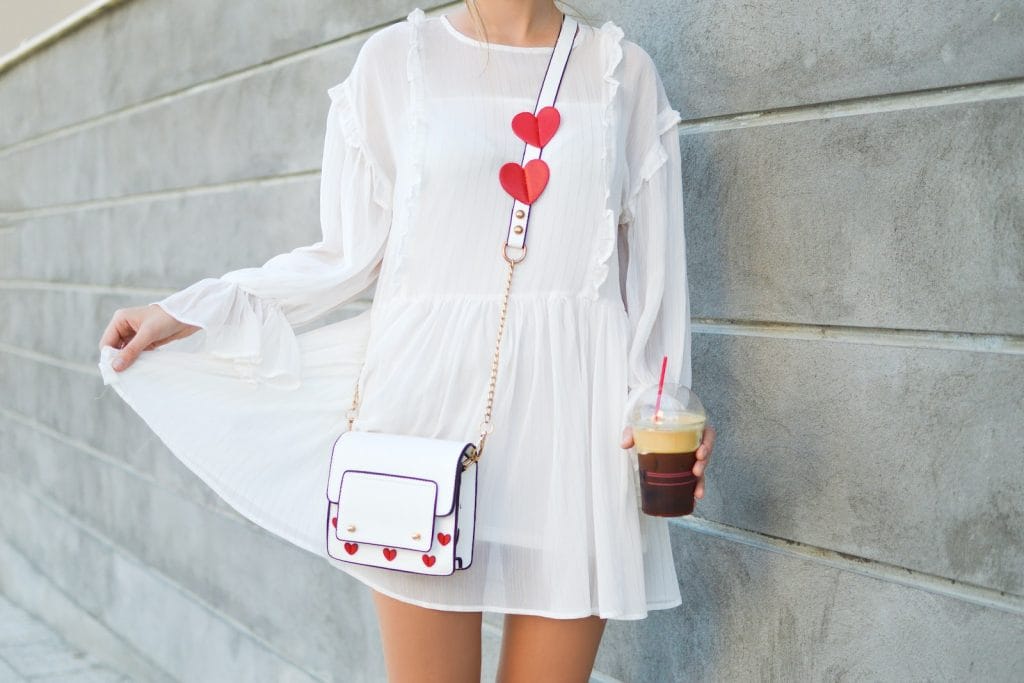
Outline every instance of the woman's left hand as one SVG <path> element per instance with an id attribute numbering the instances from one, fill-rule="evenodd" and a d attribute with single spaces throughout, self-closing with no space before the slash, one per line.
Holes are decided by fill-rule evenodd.
<path id="1" fill-rule="evenodd" d="M 704 429 L 702 441 L 696 453 L 696 462 L 693 468 L 693 472 L 699 479 L 693 496 L 697 499 L 702 499 L 705 491 L 704 476 L 713 448 L 716 437 L 716 429 L 709 423 Z M 631 426 L 627 425 L 623 432 L 622 448 L 627 449 L 633 447 L 634 443 Z"/>

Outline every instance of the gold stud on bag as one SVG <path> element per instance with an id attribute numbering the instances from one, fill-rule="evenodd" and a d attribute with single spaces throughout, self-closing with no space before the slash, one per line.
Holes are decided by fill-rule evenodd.
<path id="1" fill-rule="evenodd" d="M 480 426 L 479 443 L 410 435 L 352 430 L 358 405 L 359 387 L 357 382 L 348 416 L 348 430 L 339 434 L 332 447 L 327 489 L 326 549 L 329 556 L 344 562 L 430 575 L 450 575 L 472 563 L 476 513 L 477 465 L 487 436 L 492 430 L 491 416 L 500 350 L 514 269 L 526 256 L 525 241 L 531 205 L 543 191 L 550 174 L 546 163 L 540 158 L 543 148 L 558 128 L 560 118 L 554 104 L 578 30 L 578 22 L 564 14 L 559 36 L 553 49 L 533 112 L 521 112 L 512 119 L 512 130 L 525 144 L 521 163 L 505 163 L 498 174 L 502 187 L 514 198 L 507 237 L 501 249 L 508 268 L 483 421 Z"/>

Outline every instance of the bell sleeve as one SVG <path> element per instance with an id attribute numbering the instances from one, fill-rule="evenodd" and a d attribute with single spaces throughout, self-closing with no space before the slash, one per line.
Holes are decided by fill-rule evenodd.
<path id="1" fill-rule="evenodd" d="M 620 226 L 620 235 L 627 259 L 623 290 L 631 337 L 628 347 L 628 379 L 627 412 L 640 390 L 659 381 L 663 356 L 667 356 L 666 382 L 675 382 L 691 387 L 691 332 L 685 244 L 681 157 L 677 125 L 681 117 L 670 105 L 660 78 L 650 61 L 646 88 L 641 85 L 628 139 L 630 176 L 629 189 Z"/>
<path id="2" fill-rule="evenodd" d="M 321 169 L 319 210 L 322 240 L 270 258 L 260 266 L 243 268 L 201 280 L 154 303 L 178 320 L 204 329 L 206 337 L 199 351 L 232 361 L 236 373 L 250 381 L 269 383 L 288 388 L 297 386 L 301 376 L 301 351 L 293 328 L 354 300 L 378 278 L 391 223 L 393 180 L 368 138 L 359 109 L 373 106 L 362 98 L 358 59 L 348 78 L 327 90 L 330 97 Z"/>

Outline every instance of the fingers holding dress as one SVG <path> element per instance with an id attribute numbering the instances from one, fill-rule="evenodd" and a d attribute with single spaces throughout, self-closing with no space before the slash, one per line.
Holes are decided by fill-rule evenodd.
<path id="1" fill-rule="evenodd" d="M 129 368 L 143 351 L 152 349 L 174 340 L 188 336 L 202 328 L 179 321 L 171 316 L 159 306 L 151 304 L 144 306 L 119 309 L 115 311 L 100 340 L 99 347 L 110 346 L 121 350 L 110 366 L 117 372 Z"/>

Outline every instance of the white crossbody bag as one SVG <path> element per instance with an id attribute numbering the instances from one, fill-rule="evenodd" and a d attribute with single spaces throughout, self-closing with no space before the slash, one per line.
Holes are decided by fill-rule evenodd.
<path id="1" fill-rule="evenodd" d="M 327 488 L 326 551 L 331 557 L 345 562 L 429 575 L 447 575 L 469 567 L 472 562 L 476 514 L 477 462 L 483 451 L 486 436 L 493 430 L 491 415 L 501 343 L 514 268 L 526 255 L 525 240 L 531 205 L 545 188 L 550 171 L 541 157 L 542 149 L 558 128 L 560 118 L 554 104 L 578 29 L 577 21 L 564 14 L 561 30 L 551 55 L 533 113 L 522 111 L 512 119 L 512 130 L 525 144 L 521 163 L 507 162 L 498 173 L 501 184 L 513 198 L 507 238 L 502 246 L 502 255 L 509 266 L 486 404 L 478 443 L 410 435 L 352 430 L 357 411 L 359 388 L 357 381 L 347 428 L 333 443 Z"/>

